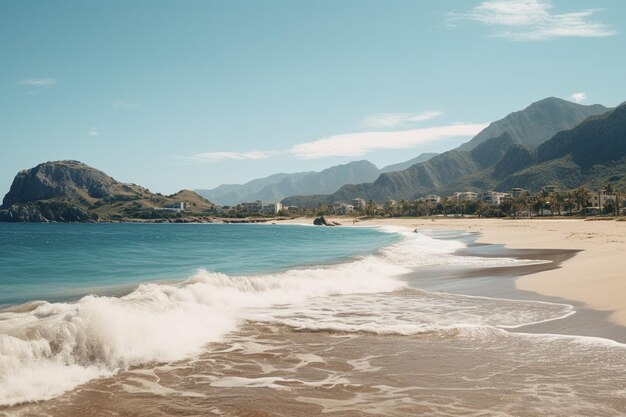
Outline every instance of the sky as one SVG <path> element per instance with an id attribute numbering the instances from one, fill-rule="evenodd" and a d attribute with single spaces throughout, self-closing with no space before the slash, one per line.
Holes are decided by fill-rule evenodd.
<path id="1" fill-rule="evenodd" d="M 446 0 L 432 1 L 372 0 L 159 1 L 50 1 L 3 0 L 0 5 L 0 195 L 4 196 L 17 172 L 49 160 L 78 159 L 122 181 L 143 185 L 154 191 L 169 194 L 184 188 L 212 188 L 223 183 L 240 183 L 279 172 L 317 171 L 354 160 L 367 159 L 380 167 L 413 158 L 423 152 L 443 152 L 462 144 L 488 124 L 545 97 L 554 96 L 581 103 L 614 106 L 626 101 L 626 42 L 625 38 L 626 2 L 619 0 Z"/>

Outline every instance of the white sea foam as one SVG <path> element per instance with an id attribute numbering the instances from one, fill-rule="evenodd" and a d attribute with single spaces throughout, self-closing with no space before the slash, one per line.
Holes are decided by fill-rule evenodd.
<path id="1" fill-rule="evenodd" d="M 385 297 L 358 299 L 365 294 L 378 294 L 399 290 L 406 285 L 401 276 L 418 267 L 453 268 L 464 265 L 489 266 L 522 265 L 528 262 L 514 259 L 494 259 L 455 256 L 454 252 L 463 247 L 462 243 L 451 240 L 439 240 L 417 233 L 405 233 L 405 241 L 383 249 L 379 253 L 346 263 L 323 267 L 295 269 L 275 274 L 252 276 L 230 276 L 201 270 L 184 282 L 177 284 L 144 284 L 124 297 L 87 296 L 74 303 L 40 303 L 0 313 L 0 406 L 50 398 L 93 378 L 112 374 L 133 365 L 178 360 L 198 353 L 206 343 L 219 340 L 224 334 L 235 329 L 242 318 L 281 320 L 296 327 L 333 326 L 342 331 L 362 330 L 382 332 L 389 326 L 395 326 L 392 332 L 413 333 L 431 325 L 448 326 L 440 320 L 472 324 L 470 309 L 465 310 L 466 317 L 448 315 L 460 305 L 444 306 L 451 300 L 443 300 L 430 306 L 422 299 L 419 305 L 432 310 L 426 313 L 415 310 L 402 317 L 389 314 L 392 310 L 403 311 L 407 305 L 385 304 Z M 345 313 L 343 321 L 332 322 L 332 318 L 318 315 L 327 303 L 334 312 Z M 299 315 L 294 309 L 297 304 L 308 309 L 303 314 L 304 319 L 281 316 L 281 311 Z M 381 315 L 381 321 L 359 318 L 359 310 L 371 315 Z M 504 318 L 501 325 L 519 323 L 510 317 Z M 351 297 L 329 297 L 340 295 L 355 295 Z M 500 314 L 506 316 L 506 310 L 502 307 Z M 519 320 L 535 320 L 529 316 Z"/>
<path id="2" fill-rule="evenodd" d="M 248 311 L 247 318 L 251 320 L 285 325 L 300 330 L 321 331 L 357 332 L 385 334 L 410 335 L 428 333 L 438 333 L 444 335 L 451 335 L 469 331 L 481 331 L 482 327 L 514 328 L 546 321 L 560 319 L 574 313 L 572 305 L 530 301 L 513 300 L 434 293 L 416 290 L 405 290 L 390 294 L 356 294 L 329 298 L 312 298 L 299 303 L 276 307 L 270 311 L 261 309 Z"/>
<path id="3" fill-rule="evenodd" d="M 42 303 L 32 310 L 0 313 L 0 405 L 51 398 L 76 385 L 98 376 L 109 375 L 128 366 L 145 363 L 177 360 L 198 353 L 206 343 L 219 340 L 224 334 L 235 329 L 243 311 L 251 307 L 259 308 L 302 301 L 307 298 L 356 293 L 377 293 L 400 289 L 405 283 L 398 277 L 410 270 L 385 261 L 376 256 L 369 256 L 352 262 L 326 267 L 296 269 L 276 274 L 256 276 L 228 276 L 223 274 L 200 271 L 183 283 L 166 285 L 152 283 L 140 285 L 135 291 L 122 298 L 87 296 L 75 303 Z"/>

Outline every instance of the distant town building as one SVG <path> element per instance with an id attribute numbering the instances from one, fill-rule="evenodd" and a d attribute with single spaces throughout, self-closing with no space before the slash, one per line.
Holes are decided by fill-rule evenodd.
<path id="1" fill-rule="evenodd" d="M 354 206 L 350 204 L 340 203 L 339 205 L 335 206 L 336 205 L 333 206 L 334 210 L 337 215 L 346 215 L 351 214 L 354 210 Z"/>
<path id="2" fill-rule="evenodd" d="M 433 205 L 439 204 L 441 201 L 441 197 L 437 195 L 428 195 L 420 199 L 422 201 L 426 203 L 426 204 Z"/>
<path id="3" fill-rule="evenodd" d="M 355 198 L 351 200 L 351 205 L 356 209 L 361 208 L 365 208 L 366 206 L 366 201 L 362 198 Z"/>
<path id="4" fill-rule="evenodd" d="M 160 211 L 181 212 L 186 210 L 190 208 L 191 207 L 191 203 L 187 202 L 177 202 L 173 203 L 167 204 L 162 207 L 155 207 L 154 210 Z"/>
<path id="5" fill-rule="evenodd" d="M 282 211 L 283 207 L 282 203 L 278 202 L 273 202 L 275 203 L 264 204 L 263 207 L 263 212 L 268 213 L 266 214 L 276 215 L 281 211 Z"/>
<path id="6" fill-rule="evenodd" d="M 617 196 L 613 194 L 607 194 L 606 189 L 602 189 L 591 193 L 590 198 L 591 207 L 602 209 L 607 205 L 613 204 L 617 204 Z"/>
<path id="7" fill-rule="evenodd" d="M 453 200 L 458 203 L 465 201 L 474 201 L 478 199 L 478 194 L 474 192 L 455 192 L 453 196 Z"/>
<path id="8" fill-rule="evenodd" d="M 559 188 L 555 185 L 547 185 L 543 187 L 542 190 L 551 194 L 559 191 Z"/>
<path id="9" fill-rule="evenodd" d="M 488 191 L 481 193 L 481 202 L 492 205 L 498 205 L 502 203 L 506 199 L 511 197 L 511 194 L 507 193 L 498 192 L 492 191 Z"/>
<path id="10" fill-rule="evenodd" d="M 527 191 L 527 190 L 520 188 L 512 188 L 510 194 L 514 197 L 518 197 L 528 192 Z"/>

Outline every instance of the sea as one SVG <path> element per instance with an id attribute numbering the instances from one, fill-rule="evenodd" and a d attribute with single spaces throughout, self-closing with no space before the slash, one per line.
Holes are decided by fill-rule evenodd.
<path id="1" fill-rule="evenodd" d="M 325 227 L 279 224 L 34 224 L 0 223 L 0 415 L 13 416 L 379 416 L 626 416 L 626 345 L 607 338 L 524 331 L 529 326 L 569 319 L 577 313 L 574 306 L 563 301 L 497 297 L 434 289 L 433 281 L 445 289 L 479 288 L 494 271 L 518 271 L 550 265 L 549 260 L 484 249 L 470 255 L 474 235 L 467 233 L 383 227 Z"/>

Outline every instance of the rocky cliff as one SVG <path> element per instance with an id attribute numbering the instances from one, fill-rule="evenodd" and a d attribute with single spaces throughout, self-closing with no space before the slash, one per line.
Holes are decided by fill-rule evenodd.
<path id="1" fill-rule="evenodd" d="M 25 222 L 89 222 L 132 219 L 137 218 L 160 218 L 174 215 L 175 211 L 158 209 L 186 202 L 190 212 L 207 215 L 214 205 L 193 192 L 187 190 L 168 196 L 152 193 L 147 189 L 134 184 L 127 184 L 117 181 L 105 173 L 78 161 L 64 160 L 39 164 L 35 167 L 18 172 L 0 208 L 0 221 Z"/>
<path id="2" fill-rule="evenodd" d="M 4 197 L 3 206 L 7 207 L 17 203 L 21 203 L 58 198 L 82 199 L 87 198 L 103 198 L 111 195 L 114 188 L 120 185 L 117 181 L 102 172 L 77 161 L 59 161 L 42 163 L 33 168 L 19 172 L 15 178 L 8 194 Z"/>

